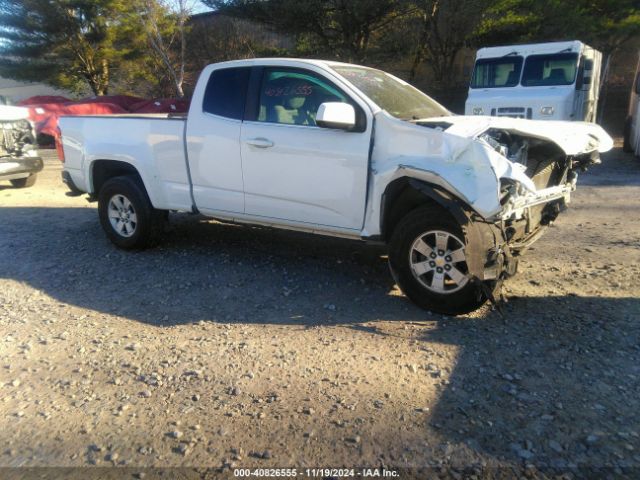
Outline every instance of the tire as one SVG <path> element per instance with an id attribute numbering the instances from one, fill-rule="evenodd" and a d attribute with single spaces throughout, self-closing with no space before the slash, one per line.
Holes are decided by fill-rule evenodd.
<path id="1" fill-rule="evenodd" d="M 128 175 L 111 178 L 103 184 L 98 196 L 98 212 L 101 225 L 107 236 L 117 247 L 124 249 L 143 249 L 154 245 L 159 241 L 168 212 L 154 209 L 140 180 L 137 176 Z"/>
<path id="2" fill-rule="evenodd" d="M 479 245 L 468 245 L 462 229 L 458 223 L 441 209 L 431 206 L 423 206 L 411 211 L 399 222 L 394 231 L 389 245 L 389 267 L 400 289 L 417 305 L 427 310 L 448 315 L 458 315 L 471 312 L 482 306 L 488 300 L 486 292 L 491 292 L 498 288 L 498 282 L 487 282 L 488 290 L 482 288 L 467 275 L 468 271 L 466 259 L 470 249 L 488 250 L 491 246 Z"/>
<path id="3" fill-rule="evenodd" d="M 633 149 L 631 145 L 631 125 L 632 121 L 631 117 L 627 117 L 625 121 L 624 127 L 623 142 L 623 151 L 627 153 L 632 153 Z"/>
<path id="4" fill-rule="evenodd" d="M 34 173 L 25 178 L 20 179 L 16 179 L 10 180 L 11 183 L 14 187 L 19 188 L 25 188 L 33 186 L 35 183 L 37 178 L 37 174 Z"/>

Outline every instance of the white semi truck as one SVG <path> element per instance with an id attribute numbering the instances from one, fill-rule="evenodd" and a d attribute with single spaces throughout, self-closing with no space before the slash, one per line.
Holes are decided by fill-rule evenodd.
<path id="1" fill-rule="evenodd" d="M 545 120 L 586 121 L 596 122 L 600 85 L 602 53 L 579 41 L 569 41 L 522 45 L 515 45 L 483 48 L 478 51 L 465 108 L 465 114 Z"/>

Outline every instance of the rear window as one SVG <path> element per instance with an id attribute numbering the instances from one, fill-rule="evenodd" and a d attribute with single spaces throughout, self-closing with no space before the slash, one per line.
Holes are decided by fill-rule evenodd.
<path id="1" fill-rule="evenodd" d="M 513 87 L 519 84 L 522 67 L 523 58 L 519 56 L 507 56 L 507 57 L 480 59 L 476 62 L 471 83 L 471 88 L 486 88 Z"/>
<path id="2" fill-rule="evenodd" d="M 216 70 L 212 73 L 207 84 L 203 102 L 203 111 L 209 113 L 232 119 L 243 120 L 247 89 L 250 73 L 250 67 L 242 67 L 240 68 L 231 68 Z"/>

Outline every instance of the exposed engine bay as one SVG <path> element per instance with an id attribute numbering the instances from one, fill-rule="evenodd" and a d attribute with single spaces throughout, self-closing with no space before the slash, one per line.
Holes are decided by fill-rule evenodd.
<path id="1" fill-rule="evenodd" d="M 549 141 L 517 134 L 499 129 L 489 129 L 477 138 L 489 144 L 492 148 L 524 171 L 535 187 L 533 192 L 521 183 L 507 178 L 500 178 L 500 203 L 503 208 L 500 220 L 507 239 L 514 251 L 525 249 L 540 235 L 542 228 L 551 224 L 570 201 L 570 193 L 575 189 L 578 169 L 584 171 L 590 164 L 599 163 L 599 154 L 597 150 L 577 156 L 569 156 L 556 145 Z"/>
<path id="2" fill-rule="evenodd" d="M 20 120 L 0 121 L 0 156 L 20 157 L 26 155 L 27 152 L 37 148 L 35 135 L 31 123 L 25 119 L 18 119 Z"/>

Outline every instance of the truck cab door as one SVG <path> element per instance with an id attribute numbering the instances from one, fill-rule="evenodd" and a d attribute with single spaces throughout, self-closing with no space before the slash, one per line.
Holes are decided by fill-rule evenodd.
<path id="1" fill-rule="evenodd" d="M 281 224 L 291 224 L 303 227 L 353 230 L 355 234 L 362 230 L 367 192 L 368 168 L 372 122 L 365 114 L 365 109 L 334 83 L 320 73 L 305 69 L 283 67 L 269 68 L 255 70 L 252 91 L 255 101 L 254 112 L 248 112 L 242 126 L 240 139 L 243 167 L 246 215 Z M 357 126 L 351 131 L 319 127 L 315 121 L 317 110 L 324 102 L 344 102 L 352 104 L 356 110 Z"/>
<path id="2" fill-rule="evenodd" d="M 187 121 L 186 145 L 193 200 L 200 211 L 210 214 L 244 213 L 244 193 L 242 173 L 242 165 L 239 140 L 251 67 L 222 68 L 202 72 L 202 81 L 206 81 L 206 87 L 195 92 Z"/>
<path id="3" fill-rule="evenodd" d="M 600 84 L 601 53 L 591 48 L 585 48 L 581 54 L 580 58 L 575 87 L 575 91 L 573 112 L 572 119 L 580 121 L 596 122 L 597 118 L 597 109 L 598 105 Z"/>
<path id="4" fill-rule="evenodd" d="M 596 122 L 597 118 L 597 110 L 599 97 L 600 83 L 601 59 L 601 53 L 591 48 L 585 48 L 581 56 L 579 66 L 576 83 L 576 89 L 574 109 L 574 119 L 580 121 Z"/>

